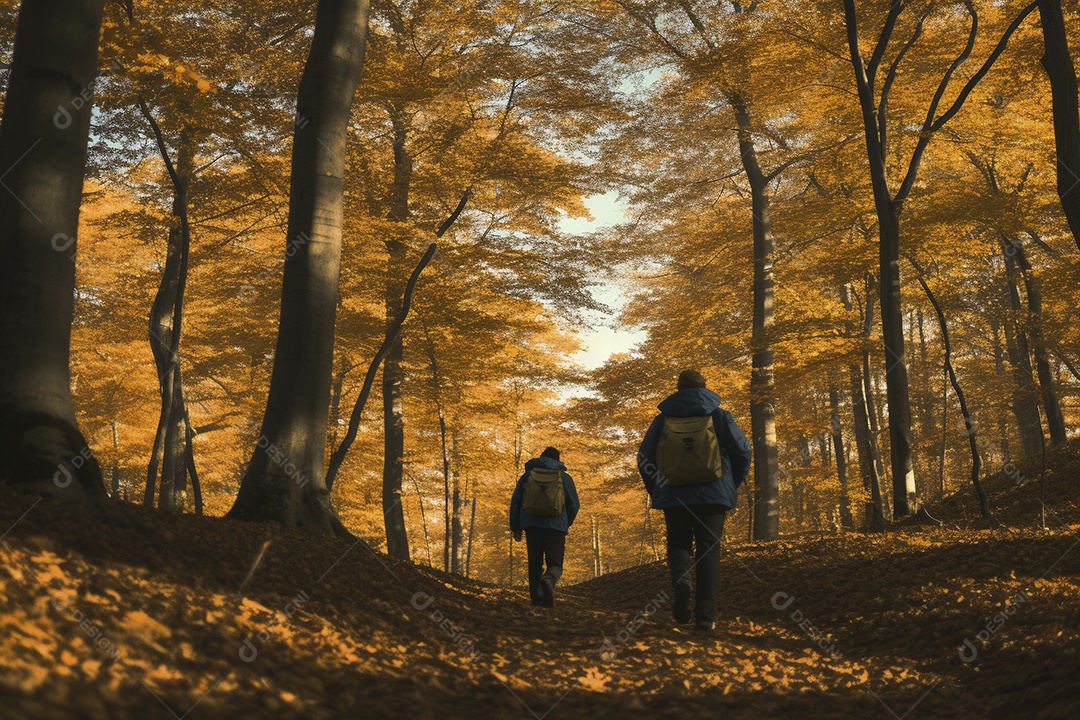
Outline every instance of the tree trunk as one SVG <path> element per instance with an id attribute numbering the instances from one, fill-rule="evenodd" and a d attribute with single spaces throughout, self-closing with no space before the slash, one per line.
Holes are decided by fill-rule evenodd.
<path id="1" fill-rule="evenodd" d="M 90 96 L 96 72 L 103 0 L 38 0 L 21 4 L 0 131 L 0 164 L 4 189 L 0 194 L 0 333 L 6 339 L 0 351 L 0 482 L 35 492 L 79 498 L 107 496 L 100 468 L 78 426 L 72 403 L 69 365 L 70 333 L 74 307 L 76 238 L 91 111 Z"/>
<path id="2" fill-rule="evenodd" d="M 451 572 L 450 556 L 451 558 L 452 535 L 451 500 L 452 502 L 450 461 L 447 443 L 447 433 L 445 419 L 440 409 L 438 418 L 440 434 L 443 478 L 444 484 L 444 542 L 443 565 L 444 572 Z"/>
<path id="3" fill-rule="evenodd" d="M 848 368 L 853 417 L 853 424 L 864 488 L 870 491 L 871 497 L 864 508 L 864 522 L 870 531 L 879 532 L 884 530 L 884 515 L 881 497 L 881 461 L 871 419 L 872 413 L 868 406 L 862 364 L 851 361 Z M 869 364 L 869 336 L 873 314 L 871 304 L 874 294 L 868 291 L 865 296 L 866 303 L 860 336 L 863 342 L 862 358 L 865 365 Z M 854 310 L 851 285 L 842 287 L 841 300 L 848 311 Z M 856 324 L 849 320 L 847 330 L 850 335 L 856 335 Z"/>
<path id="4" fill-rule="evenodd" d="M 459 442 L 455 432 L 453 443 L 453 451 L 454 469 L 452 474 L 453 486 L 452 498 L 451 539 L 452 543 L 451 552 L 451 573 L 458 575 L 462 574 L 461 559 L 462 561 L 463 538 L 462 513 L 463 503 L 460 482 L 460 461 Z"/>
<path id="5" fill-rule="evenodd" d="M 153 451 L 148 468 L 147 491 L 144 504 L 153 506 L 155 486 L 158 494 L 158 507 L 167 512 L 179 512 L 183 510 L 188 464 L 186 415 L 179 350 L 182 331 L 184 294 L 186 288 L 190 234 L 188 219 L 188 189 L 193 171 L 195 132 L 187 125 L 180 132 L 176 164 L 172 161 L 161 129 L 141 96 L 138 106 L 151 128 L 154 139 L 173 186 L 172 220 L 168 238 L 166 258 L 160 285 L 150 312 L 149 327 L 149 340 L 159 376 L 161 407 Z"/>
<path id="6" fill-rule="evenodd" d="M 119 448 L 117 422 L 114 420 L 111 424 L 112 436 L 114 451 L 114 457 L 111 470 L 111 489 L 110 496 L 115 499 L 119 496 Z"/>
<path id="7" fill-rule="evenodd" d="M 1038 392 L 1033 381 L 1029 347 L 1026 332 L 1020 320 L 1024 313 L 1017 284 L 1019 278 L 1013 252 L 1002 238 L 1006 272 L 1006 291 L 1009 299 L 1010 315 L 1005 324 L 1005 332 L 1008 357 L 1013 369 L 1014 386 L 1013 411 L 1018 423 L 1023 457 L 1030 458 L 1037 456 L 1042 450 L 1043 434 L 1037 400 Z"/>
<path id="8" fill-rule="evenodd" d="M 1067 438 L 1065 422 L 1056 390 L 1043 334 L 1043 325 L 1042 302 L 1040 281 L 1036 276 L 1019 239 L 1008 239 L 1008 248 L 1015 250 L 1015 259 L 1023 275 L 1027 299 L 1028 315 L 1033 354 L 1036 362 L 1036 371 L 1040 387 L 1044 410 L 1052 444 L 1057 445 L 1065 442 Z"/>
<path id="9" fill-rule="evenodd" d="M 1010 461 L 1010 450 L 1003 405 L 999 405 L 997 410 L 999 443 L 999 447 L 1003 465 Z M 995 371 L 997 379 L 1004 384 L 1004 351 L 1001 340 L 1001 329 L 995 320 L 993 327 Z"/>
<path id="10" fill-rule="evenodd" d="M 752 134 L 748 103 L 737 93 L 730 93 L 728 99 L 735 113 L 738 129 L 738 139 L 743 167 L 751 187 L 752 203 L 754 258 L 752 345 L 753 349 L 750 408 L 754 462 L 754 490 L 753 539 L 776 539 L 779 535 L 779 490 L 778 457 L 775 423 L 774 356 L 772 333 L 774 320 L 773 236 L 767 187 L 770 180 L 760 167 Z"/>
<path id="11" fill-rule="evenodd" d="M 360 77 L 366 41 L 369 0 L 319 0 L 310 53 L 299 84 L 293 146 L 289 217 L 279 328 L 269 395 L 259 437 L 230 516 L 238 519 L 277 522 L 325 533 L 341 532 L 329 506 L 324 467 L 333 358 L 334 324 L 338 294 L 343 206 L 343 178 L 347 131 L 352 102 Z"/>
<path id="12" fill-rule="evenodd" d="M 471 508 L 470 513 L 470 518 L 467 547 L 466 548 L 465 571 L 465 578 L 471 577 L 471 558 L 475 531 L 476 509 L 476 497 L 475 490 L 470 503 Z"/>
<path id="13" fill-rule="evenodd" d="M 936 312 L 941 332 L 944 349 L 944 368 L 959 402 L 965 425 L 965 433 L 968 438 L 972 459 L 971 478 L 977 497 L 983 519 L 988 521 L 992 518 L 989 507 L 988 498 L 979 479 L 981 464 L 976 435 L 977 427 L 967 405 L 965 396 L 959 383 L 951 361 L 951 347 L 946 320 L 942 308 L 923 277 L 920 269 L 918 280 Z"/>
<path id="14" fill-rule="evenodd" d="M 362 387 L 352 410 L 345 437 L 331 455 L 326 475 L 326 485 L 328 493 L 332 489 L 338 472 L 357 434 L 362 414 L 380 364 L 390 351 L 392 346 L 400 336 L 401 329 L 407 318 L 415 288 L 421 274 L 434 256 L 437 249 L 436 243 L 432 243 L 413 271 L 406 284 L 399 313 L 389 326 L 382 344 L 369 365 Z"/>
<path id="15" fill-rule="evenodd" d="M 403 359 L 404 355 L 403 342 L 399 333 L 384 361 L 383 375 L 384 460 L 382 501 L 388 554 L 403 560 L 409 560 L 409 547 L 401 499 L 404 447 L 404 428 L 402 386 L 404 376 Z M 392 111 L 394 172 L 389 218 L 399 224 L 398 236 L 386 239 L 388 258 L 385 303 L 387 323 L 399 313 L 402 294 L 401 282 L 407 249 L 406 240 L 409 236 L 409 195 L 413 163 L 406 146 L 408 130 L 401 106 L 395 106 Z"/>
<path id="16" fill-rule="evenodd" d="M 839 393 L 834 384 L 829 390 L 830 400 L 833 449 L 836 460 L 836 468 L 840 489 L 840 509 L 841 523 L 844 528 L 852 528 L 854 524 L 850 508 L 847 472 L 847 459 L 845 453 L 839 407 Z"/>
<path id="17" fill-rule="evenodd" d="M 595 516 L 591 518 L 592 530 L 593 561 L 594 563 L 594 577 L 598 577 L 603 574 L 602 550 L 599 526 L 599 520 Z"/>
<path id="18" fill-rule="evenodd" d="M 1078 109 L 1077 77 L 1068 47 L 1066 31 L 1060 0 L 1038 0 L 1044 43 L 1044 53 L 1041 60 L 1050 82 L 1057 157 L 1057 187 L 1063 210 L 1077 246 L 1080 247 L 1080 193 L 1077 188 L 1080 178 L 1080 113 Z"/>

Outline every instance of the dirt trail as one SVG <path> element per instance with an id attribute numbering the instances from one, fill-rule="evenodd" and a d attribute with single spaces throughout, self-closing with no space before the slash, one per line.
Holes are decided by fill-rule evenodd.
<path id="1" fill-rule="evenodd" d="M 665 567 L 653 563 L 560 590 L 556 609 L 540 611 L 528 605 L 525 593 L 454 578 L 373 553 L 366 546 L 214 518 L 168 517 L 127 505 L 123 523 L 102 523 L 65 509 L 0 489 L 0 560 L 0 717 L 13 719 L 296 718 L 584 718 L 646 713 L 661 717 L 800 718 L 1080 718 L 1080 515 L 1063 499 L 1051 531 L 1020 525 L 993 531 L 940 530 L 873 536 L 857 534 L 728 547 L 723 560 L 721 612 L 716 633 L 704 637 L 672 624 Z M 242 593 L 239 588 L 267 538 L 270 546 Z"/>

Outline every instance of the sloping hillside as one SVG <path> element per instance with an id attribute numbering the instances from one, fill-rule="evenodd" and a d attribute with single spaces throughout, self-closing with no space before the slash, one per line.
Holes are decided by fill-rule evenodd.
<path id="1" fill-rule="evenodd" d="M 528 606 L 524 590 L 489 587 L 390 559 L 362 545 L 214 518 L 168 517 L 126 505 L 120 521 L 101 522 L 36 499 L 2 492 L 0 501 L 0 660 L 0 694 L 6 719 L 282 718 L 403 717 L 585 718 L 647 713 L 658 717 L 811 718 L 1080 717 L 1080 540 L 1075 522 L 1045 531 L 1027 528 L 961 532 L 952 530 L 814 539 L 732 547 L 725 553 L 720 621 L 716 632 L 706 637 L 675 627 L 670 618 L 666 568 L 654 563 L 563 589 L 553 612 Z M 270 545 L 241 590 L 267 539 Z"/>

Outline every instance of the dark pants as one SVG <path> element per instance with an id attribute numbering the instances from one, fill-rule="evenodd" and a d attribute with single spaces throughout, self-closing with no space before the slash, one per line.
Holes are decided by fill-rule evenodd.
<path id="1" fill-rule="evenodd" d="M 672 508 L 665 508 L 664 513 L 667 531 L 667 555 L 673 584 L 683 581 L 689 582 L 692 576 L 696 574 L 695 618 L 699 621 L 715 621 L 716 601 L 719 587 L 720 555 L 720 540 L 723 536 L 725 509 L 718 505 L 680 505 Z"/>
<path id="2" fill-rule="evenodd" d="M 565 547 L 566 534 L 557 530 L 542 528 L 526 528 L 525 531 L 528 560 L 529 582 L 532 601 L 534 605 L 539 605 L 542 601 L 539 586 L 540 579 L 545 573 L 545 558 L 547 567 L 546 574 L 551 578 L 553 586 L 561 576 Z"/>

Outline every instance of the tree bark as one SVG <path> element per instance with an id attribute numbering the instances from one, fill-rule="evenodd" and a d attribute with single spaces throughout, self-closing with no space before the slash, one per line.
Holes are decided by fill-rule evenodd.
<path id="1" fill-rule="evenodd" d="M 470 519 L 467 546 L 466 547 L 465 572 L 465 577 L 468 578 L 471 576 L 471 560 L 474 537 L 475 530 L 476 510 L 476 497 L 475 490 L 473 496 L 470 502 Z"/>
<path id="2" fill-rule="evenodd" d="M 403 360 L 404 356 L 403 342 L 399 334 L 394 340 L 384 361 L 382 390 L 383 394 L 384 454 L 382 503 L 388 554 L 399 559 L 409 560 L 409 548 L 401 497 L 401 486 L 403 474 L 404 432 L 402 385 L 404 378 Z M 392 107 L 394 174 L 389 218 L 398 224 L 397 236 L 388 238 L 386 242 L 388 257 L 385 305 L 388 325 L 399 312 L 402 293 L 400 281 L 403 271 L 409 233 L 409 196 L 413 162 L 407 148 L 408 128 L 402 105 Z"/>
<path id="3" fill-rule="evenodd" d="M 1050 365 L 1043 332 L 1043 322 L 1041 284 L 1031 265 L 1021 242 L 1015 238 L 1009 238 L 1006 246 L 1014 251 L 1016 261 L 1023 276 L 1025 287 L 1032 349 L 1043 402 L 1043 410 L 1045 414 L 1052 444 L 1057 445 L 1065 442 L 1067 438 L 1066 428 Z"/>
<path id="4" fill-rule="evenodd" d="M 7 338 L 0 351 L 0 481 L 29 491 L 80 499 L 108 497 L 100 468 L 78 426 L 72 402 L 69 365 L 70 335 L 74 307 L 76 238 L 91 111 L 92 86 L 96 76 L 103 0 L 40 0 L 21 3 L 0 133 L 0 160 L 4 188 L 0 193 L 0 308 L 0 335 Z"/>
<path id="5" fill-rule="evenodd" d="M 110 496 L 115 499 L 119 496 L 119 445 L 118 438 L 117 421 L 114 420 L 111 424 L 112 436 L 114 452 L 114 457 L 111 470 L 111 485 Z"/>
<path id="6" fill-rule="evenodd" d="M 778 458 L 775 421 L 774 355 L 772 333 L 774 321 L 773 236 L 767 188 L 771 178 L 765 175 L 760 166 L 752 133 L 748 102 L 739 93 L 728 93 L 728 99 L 735 113 L 741 160 L 751 188 L 752 204 L 754 256 L 752 346 L 753 350 L 750 405 L 754 467 L 753 539 L 776 539 L 779 535 L 779 489 Z"/>
<path id="7" fill-rule="evenodd" d="M 1011 312 L 1005 323 L 1005 332 L 1007 352 L 1014 378 L 1013 411 L 1019 427 L 1022 457 L 1034 458 L 1042 451 L 1043 437 L 1040 414 L 1037 401 L 1038 393 L 1032 377 L 1033 372 L 1026 332 L 1020 320 L 1024 313 L 1018 287 L 1019 274 L 1013 252 L 1002 237 L 1003 253 L 1006 271 L 1006 291 Z"/>
<path id="8" fill-rule="evenodd" d="M 852 528 L 854 524 L 850 508 L 847 472 L 847 461 L 844 446 L 841 421 L 839 409 L 839 390 L 833 385 L 829 390 L 830 400 L 832 435 L 833 446 L 836 463 L 836 468 L 840 489 L 840 505 L 841 525 L 846 528 Z"/>
<path id="9" fill-rule="evenodd" d="M 337 474 L 349 449 L 354 441 L 358 431 L 361 417 L 380 365 L 400 335 L 401 329 L 408 315 L 414 290 L 421 274 L 436 253 L 437 247 L 433 242 L 414 269 L 405 287 L 399 312 L 388 328 L 384 341 L 369 365 L 362 388 L 354 405 L 346 434 L 341 443 L 331 455 L 326 477 L 327 492 L 332 490 Z"/>
<path id="10" fill-rule="evenodd" d="M 324 465 L 333 359 L 334 325 L 338 296 L 343 207 L 343 180 L 346 139 L 352 102 L 362 69 L 369 11 L 369 0 L 319 0 L 310 53 L 299 84 L 293 148 L 289 215 L 279 330 L 269 395 L 259 437 L 230 516 L 238 519 L 278 522 L 327 534 L 343 531 L 329 507 Z"/>
<path id="11" fill-rule="evenodd" d="M 1004 351 L 1001 340 L 1001 332 L 998 322 L 993 322 L 995 373 L 999 381 L 1004 384 Z M 1010 449 L 1003 406 L 997 407 L 999 446 L 1003 465 L 1010 461 Z"/>
<path id="12" fill-rule="evenodd" d="M 147 476 L 147 489 L 144 504 L 153 507 L 156 486 L 159 509 L 175 513 L 183 510 L 188 464 L 188 436 L 179 349 L 182 331 L 184 294 L 186 288 L 190 235 L 188 216 L 188 189 L 193 171 L 195 133 L 191 127 L 185 125 L 180 132 L 176 164 L 171 160 L 161 128 L 140 96 L 138 106 L 151 128 L 154 139 L 173 186 L 172 221 L 168 237 L 166 259 L 159 288 L 151 309 L 149 323 L 149 340 L 159 376 L 161 405 L 159 421 Z"/>
<path id="13" fill-rule="evenodd" d="M 460 453 L 459 440 L 455 431 L 453 442 L 453 458 L 454 468 L 452 474 L 453 487 L 452 498 L 451 539 L 451 573 L 458 575 L 462 574 L 463 527 L 462 522 L 463 497 L 460 485 Z"/>
<path id="14" fill-rule="evenodd" d="M 886 358 L 886 395 L 889 414 L 890 454 L 892 470 L 894 519 L 914 513 L 917 508 L 916 488 L 912 460 L 911 433 L 911 416 L 901 300 L 901 281 L 899 263 L 899 206 L 889 190 L 881 130 L 878 125 L 875 101 L 859 49 L 854 0 L 844 0 L 849 48 L 851 52 L 863 121 L 876 212 L 879 223 L 879 285 L 883 341 Z"/>
<path id="15" fill-rule="evenodd" d="M 959 402 L 965 425 L 965 432 L 967 436 L 972 457 L 971 478 L 977 497 L 983 519 L 988 521 L 992 519 L 987 495 L 982 486 L 979 477 L 981 462 L 976 438 L 977 428 L 966 402 L 966 398 L 958 381 L 951 359 L 952 350 L 946 320 L 941 306 L 924 279 L 920 270 L 917 278 L 937 314 L 944 350 L 944 368 Z"/>
<path id="16" fill-rule="evenodd" d="M 1060 0 L 1039 0 L 1038 4 L 1044 41 L 1044 52 L 1041 61 L 1050 82 L 1057 160 L 1057 188 L 1062 207 L 1076 244 L 1080 248 L 1080 181 L 1080 112 L 1078 108 L 1078 92 L 1076 71 L 1068 48 L 1066 29 Z"/>

